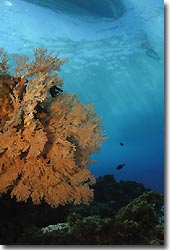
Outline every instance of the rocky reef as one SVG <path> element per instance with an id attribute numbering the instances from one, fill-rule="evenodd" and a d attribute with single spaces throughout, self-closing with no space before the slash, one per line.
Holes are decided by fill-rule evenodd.
<path id="1" fill-rule="evenodd" d="M 112 175 L 107 175 L 96 179 L 96 184 L 94 187 L 94 199 L 92 203 L 88 205 L 75 205 L 60 206 L 56 208 L 52 208 L 44 202 L 38 205 L 34 205 L 30 202 L 26 203 L 22 202 L 18 203 L 7 194 L 2 195 L 1 199 L 0 216 L 0 240 L 1 244 L 10 245 L 164 245 L 164 197 L 159 193 L 146 189 L 142 184 L 131 181 L 124 181 L 116 182 Z"/>

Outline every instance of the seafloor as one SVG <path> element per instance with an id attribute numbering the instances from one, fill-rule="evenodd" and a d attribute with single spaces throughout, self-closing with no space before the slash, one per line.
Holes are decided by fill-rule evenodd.
<path id="1" fill-rule="evenodd" d="M 3 194 L 0 199 L 0 244 L 5 245 L 164 245 L 164 196 L 157 192 L 145 188 L 142 184 L 131 181 L 124 181 L 116 182 L 113 175 L 106 175 L 97 178 L 97 182 L 94 188 L 94 201 L 89 205 L 82 205 L 76 206 L 68 205 L 63 207 L 53 208 L 46 204 L 34 205 L 30 202 L 26 203 L 23 202 L 19 203 L 10 198 L 9 194 Z"/>

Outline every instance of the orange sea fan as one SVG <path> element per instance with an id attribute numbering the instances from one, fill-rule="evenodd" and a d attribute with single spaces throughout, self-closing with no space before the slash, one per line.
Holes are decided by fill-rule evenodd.
<path id="1" fill-rule="evenodd" d="M 93 191 L 92 186 L 95 182 L 95 179 L 87 167 L 92 153 L 97 152 L 104 139 L 101 129 L 101 122 L 99 117 L 95 113 L 93 106 L 81 104 L 77 97 L 67 93 L 63 93 L 55 97 L 51 97 L 50 92 L 50 88 L 55 84 L 62 87 L 62 81 L 55 72 L 59 70 L 61 65 L 66 60 L 61 60 L 49 53 L 43 49 L 37 49 L 35 52 L 35 60 L 29 63 L 27 57 L 23 57 L 15 56 L 17 64 L 15 71 L 16 75 L 10 77 L 7 71 L 3 70 L 7 68 L 7 60 L 3 59 L 5 51 L 0 50 L 0 93 L 5 92 L 5 99 L 9 102 L 4 102 L 4 96 L 0 94 L 0 115 L 1 119 L 0 124 L 0 194 L 9 191 L 12 197 L 16 197 L 17 201 L 26 201 L 31 198 L 34 204 L 38 204 L 44 199 L 50 206 L 55 207 L 69 203 L 77 204 L 84 203 L 88 204 L 93 199 Z M 16 86 L 14 80 L 17 76 L 24 80 L 26 76 L 28 83 L 24 90 Z M 3 80 L 8 75 L 8 84 Z M 7 110 L 12 110 L 12 112 L 7 112 Z M 2 63 L 4 64 L 1 70 Z M 10 87 L 5 87 L 10 84 Z M 8 109 L 5 107 L 9 105 Z"/>

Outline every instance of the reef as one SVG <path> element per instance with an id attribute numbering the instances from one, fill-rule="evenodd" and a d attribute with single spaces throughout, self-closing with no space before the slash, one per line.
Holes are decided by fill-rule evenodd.
<path id="1" fill-rule="evenodd" d="M 159 193 L 145 188 L 143 184 L 132 181 L 124 181 L 116 182 L 113 175 L 105 175 L 96 179 L 88 168 L 91 154 L 98 151 L 105 138 L 102 132 L 101 119 L 96 115 L 94 107 L 89 104 L 81 104 L 76 95 L 72 95 L 63 90 L 63 82 L 58 75 L 59 70 L 66 59 L 60 59 L 51 52 L 48 53 L 46 49 L 35 49 L 32 62 L 27 56 L 14 55 L 14 60 L 16 65 L 13 70 L 9 68 L 7 52 L 0 48 L 0 205 L 0 244 L 5 245 L 164 245 L 164 197 Z"/>
<path id="2" fill-rule="evenodd" d="M 19 202 L 23 201 L 26 202 L 30 200 L 34 204 L 38 204 L 44 201 L 53 207 L 70 203 L 75 204 L 88 203 L 92 201 L 93 197 L 93 186 L 96 180 L 87 167 L 90 161 L 90 155 L 97 151 L 104 139 L 101 126 L 101 120 L 96 114 L 93 106 L 89 104 L 81 104 L 76 95 L 72 95 L 62 90 L 60 94 L 54 93 L 55 87 L 60 90 L 63 86 L 63 81 L 59 78 L 58 73 L 62 64 L 67 60 L 65 59 L 60 59 L 50 51 L 48 54 L 47 49 L 35 49 L 34 54 L 34 58 L 32 61 L 26 56 L 14 55 L 14 61 L 16 66 L 13 70 L 9 68 L 7 52 L 0 48 L 0 195 L 7 192 Z M 51 89 L 53 89 L 53 95 L 51 95 Z"/>
<path id="3" fill-rule="evenodd" d="M 108 175 L 96 178 L 96 184 L 94 187 L 94 201 L 88 205 L 68 205 L 55 208 L 50 207 L 47 203 L 43 202 L 36 206 L 30 201 L 26 203 L 22 202 L 19 203 L 10 198 L 10 194 L 3 194 L 0 200 L 1 204 L 0 209 L 0 243 L 10 245 L 164 245 L 164 197 L 159 193 L 147 189 L 140 183 L 132 181 L 124 181 L 116 182 L 113 175 Z M 100 198 L 99 195 L 102 187 L 103 191 Z"/>

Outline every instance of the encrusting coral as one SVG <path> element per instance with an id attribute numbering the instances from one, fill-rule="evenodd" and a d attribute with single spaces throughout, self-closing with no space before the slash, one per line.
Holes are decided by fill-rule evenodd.
<path id="1" fill-rule="evenodd" d="M 0 51 L 0 194 L 10 192 L 12 197 L 16 197 L 17 201 L 26 201 L 30 198 L 34 204 L 38 204 L 43 200 L 53 207 L 70 203 L 74 204 L 89 203 L 93 197 L 93 191 L 92 186 L 95 182 L 95 179 L 87 167 L 92 153 L 97 152 L 104 139 L 101 129 L 101 123 L 100 119 L 95 113 L 93 106 L 89 104 L 82 105 L 76 96 L 65 93 L 60 94 L 53 98 L 50 94 L 50 88 L 57 86 L 62 87 L 63 81 L 58 77 L 57 72 L 66 59 L 61 60 L 56 56 L 51 53 L 47 53 L 47 49 L 36 49 L 34 52 L 34 60 L 30 62 L 29 58 L 25 56 L 15 56 L 16 67 L 14 70 L 14 75 L 10 75 L 8 65 L 7 53 L 2 49 Z"/>

